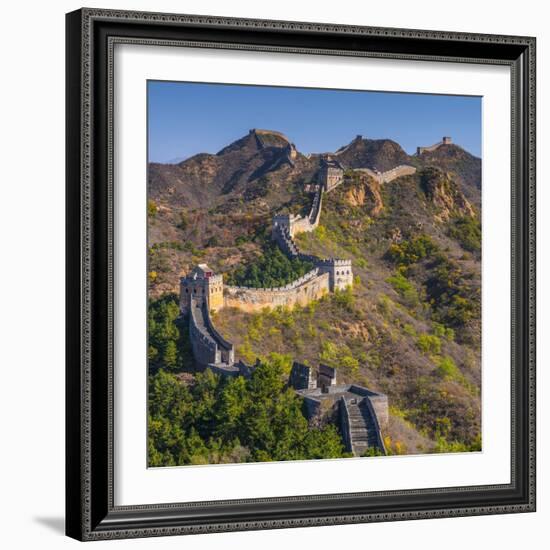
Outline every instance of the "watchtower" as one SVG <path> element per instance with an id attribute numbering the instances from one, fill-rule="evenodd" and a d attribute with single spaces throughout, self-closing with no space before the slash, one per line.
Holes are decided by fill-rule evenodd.
<path id="1" fill-rule="evenodd" d="M 319 368 L 317 383 L 317 387 L 321 389 L 322 393 L 329 393 L 329 387 L 336 386 L 336 369 L 320 363 Z"/>
<path id="2" fill-rule="evenodd" d="M 224 303 L 223 298 L 223 276 L 214 274 L 207 264 L 198 264 L 187 276 L 180 278 L 180 309 L 181 313 L 186 313 L 189 311 L 191 296 L 193 296 L 195 303 L 200 304 L 206 302 L 210 311 L 215 311 L 223 308 Z"/>
<path id="3" fill-rule="evenodd" d="M 329 273 L 329 287 L 333 293 L 335 289 L 344 290 L 349 286 L 353 286 L 353 281 L 352 260 L 338 259 L 331 258 L 322 260 L 316 263 L 316 265 L 321 273 Z"/>
<path id="4" fill-rule="evenodd" d="M 314 377 L 312 368 L 306 365 L 294 361 L 289 377 L 289 385 L 297 390 L 303 390 L 314 389 L 317 385 Z"/>
<path id="5" fill-rule="evenodd" d="M 322 159 L 321 166 L 319 173 L 320 178 L 320 182 L 323 186 L 325 191 L 328 192 L 338 185 L 343 181 L 344 171 L 343 166 L 338 161 L 328 157 Z"/>

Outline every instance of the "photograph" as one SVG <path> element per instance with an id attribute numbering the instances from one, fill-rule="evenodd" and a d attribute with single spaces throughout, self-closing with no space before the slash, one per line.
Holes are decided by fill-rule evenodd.
<path id="1" fill-rule="evenodd" d="M 325 459 L 482 452 L 481 293 L 482 289 L 482 97 L 458 95 L 147 80 L 147 214 L 147 272 L 134 276 L 147 278 L 147 435 L 148 468 Z"/>

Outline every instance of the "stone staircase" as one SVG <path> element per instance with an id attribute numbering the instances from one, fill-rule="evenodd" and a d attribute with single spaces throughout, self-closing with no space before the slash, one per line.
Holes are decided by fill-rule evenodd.
<path id="1" fill-rule="evenodd" d="M 349 413 L 350 430 L 352 445 L 352 451 L 355 456 L 361 456 L 368 448 L 375 447 L 379 447 L 378 438 L 375 424 L 366 402 L 365 399 L 359 401 L 356 399 L 347 400 L 347 405 Z"/>

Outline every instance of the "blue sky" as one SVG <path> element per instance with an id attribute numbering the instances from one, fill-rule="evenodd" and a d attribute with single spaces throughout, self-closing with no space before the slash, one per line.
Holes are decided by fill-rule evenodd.
<path id="1" fill-rule="evenodd" d="M 371 139 L 387 138 L 395 140 L 409 153 L 415 152 L 418 145 L 429 145 L 439 141 L 443 135 L 452 136 L 454 142 L 477 156 L 481 155 L 481 97 L 292 88 L 154 81 L 148 81 L 148 106 L 149 160 L 155 162 L 167 162 L 184 159 L 200 152 L 215 153 L 253 128 L 261 128 L 282 131 L 304 153 L 333 151 L 349 142 L 358 134 Z"/>

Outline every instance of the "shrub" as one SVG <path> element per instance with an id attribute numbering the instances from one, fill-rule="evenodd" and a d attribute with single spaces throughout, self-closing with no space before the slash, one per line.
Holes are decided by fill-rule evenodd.
<path id="1" fill-rule="evenodd" d="M 384 294 L 380 294 L 378 298 L 378 308 L 383 316 L 388 317 L 392 311 L 392 307 L 393 303 L 391 299 L 386 295 Z"/>
<path id="2" fill-rule="evenodd" d="M 388 278 L 387 280 L 393 287 L 403 298 L 406 305 L 410 307 L 416 307 L 419 303 L 419 298 L 417 290 L 414 286 L 402 273 L 399 272 L 394 275 Z"/>
<path id="3" fill-rule="evenodd" d="M 177 224 L 176 223 L 176 227 L 183 231 L 188 228 L 188 222 L 184 212 L 182 211 L 180 214 L 180 218 Z"/>
<path id="4" fill-rule="evenodd" d="M 257 261 L 228 274 L 227 279 L 228 284 L 258 288 L 277 287 L 283 286 L 299 278 L 304 275 L 313 268 L 313 264 L 296 259 L 290 259 L 273 243 L 269 243 L 264 250 L 264 254 Z"/>
<path id="5" fill-rule="evenodd" d="M 465 250 L 472 252 L 479 252 L 481 249 L 481 225 L 478 219 L 470 216 L 465 216 L 455 220 L 453 224 L 449 229 L 448 233 L 450 237 L 457 240 Z"/>
<path id="6" fill-rule="evenodd" d="M 446 327 L 442 323 L 433 322 L 432 326 L 434 334 L 439 337 L 445 338 L 449 341 L 453 341 L 455 334 L 453 329 Z"/>
<path id="7" fill-rule="evenodd" d="M 345 290 L 335 289 L 333 296 L 334 302 L 345 309 L 351 312 L 353 309 L 354 302 L 354 298 L 352 288 L 348 286 Z"/>
<path id="8" fill-rule="evenodd" d="M 438 354 L 441 352 L 441 339 L 437 336 L 424 333 L 418 336 L 417 341 L 417 346 L 423 353 Z"/>
<path id="9" fill-rule="evenodd" d="M 338 458 L 346 456 L 340 435 L 334 426 L 310 427 L 302 412 L 302 400 L 293 390 L 285 388 L 283 369 L 279 361 L 263 362 L 256 368 L 249 379 L 242 377 L 230 379 L 216 375 L 209 371 L 195 375 L 194 383 L 188 386 L 181 383 L 176 377 L 161 370 L 149 379 L 148 460 L 150 466 L 163 466 L 189 464 L 206 464 L 230 462 L 287 460 L 322 458 Z"/>
<path id="10" fill-rule="evenodd" d="M 359 361 L 353 356 L 352 352 L 346 344 L 340 345 L 330 341 L 323 341 L 321 347 L 321 352 L 319 355 L 319 361 L 333 367 L 345 369 L 351 374 L 356 374 L 359 368 Z"/>
<path id="11" fill-rule="evenodd" d="M 468 280 L 473 275 L 463 273 L 460 266 L 455 262 L 441 256 L 436 259 L 436 264 L 432 274 L 426 284 L 427 296 L 435 311 L 434 319 L 445 324 L 455 328 L 464 326 L 467 322 L 479 315 L 480 305 L 479 289 L 470 286 Z"/>
<path id="12" fill-rule="evenodd" d="M 391 244 L 388 250 L 387 255 L 396 265 L 406 267 L 415 263 L 427 257 L 437 251 L 438 248 L 428 235 L 420 235 L 409 240 L 405 240 L 399 243 L 395 243 Z"/>
<path id="13" fill-rule="evenodd" d="M 446 357 L 440 359 L 438 366 L 436 370 L 437 375 L 444 379 L 449 380 L 457 380 L 462 379 L 462 374 L 451 357 L 446 356 Z"/>
<path id="14" fill-rule="evenodd" d="M 170 271 L 170 264 L 167 257 L 166 253 L 163 249 L 159 247 L 154 245 L 154 246 L 149 247 L 149 270 L 154 271 L 158 273 L 165 273 Z"/>
<path id="15" fill-rule="evenodd" d="M 158 212 L 158 208 L 155 202 L 151 199 L 149 199 L 147 203 L 147 213 L 149 217 L 154 218 Z"/>
<path id="16" fill-rule="evenodd" d="M 217 237 L 217 236 L 214 235 L 209 238 L 205 245 L 207 247 L 214 247 L 219 246 L 219 241 Z"/>
<path id="17" fill-rule="evenodd" d="M 322 243 L 326 241 L 327 239 L 327 231 L 326 227 L 322 225 L 318 225 L 318 227 L 314 230 L 313 234 L 316 239 L 320 242 Z"/>

